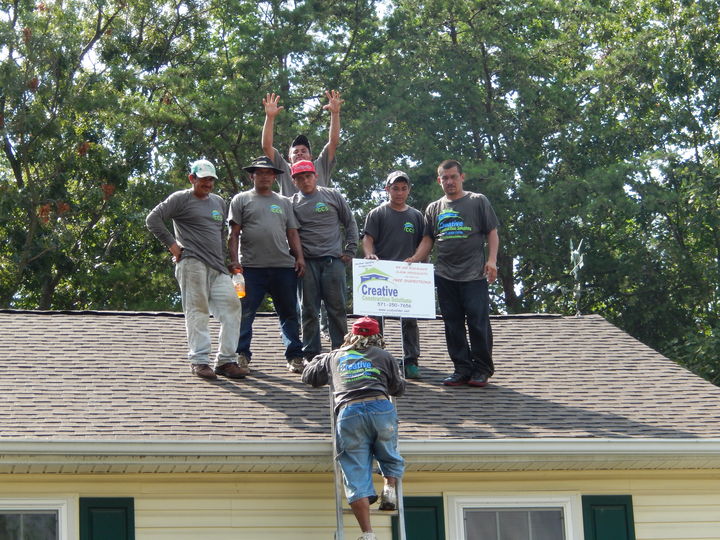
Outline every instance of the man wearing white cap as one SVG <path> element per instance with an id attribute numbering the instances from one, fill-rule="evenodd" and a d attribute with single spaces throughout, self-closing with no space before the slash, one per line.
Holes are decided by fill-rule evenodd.
<path id="1" fill-rule="evenodd" d="M 214 165 L 205 159 L 191 163 L 189 178 L 192 188 L 175 192 L 151 211 L 146 220 L 147 227 L 172 252 L 176 278 L 180 286 L 192 372 L 199 377 L 212 380 L 219 374 L 231 378 L 242 378 L 247 374 L 237 364 L 235 351 L 239 338 L 241 314 L 241 303 L 235 292 L 225 261 L 225 225 L 227 217 L 227 205 L 221 197 L 212 193 L 217 176 Z M 208 326 L 210 312 L 220 323 L 219 346 L 214 371 L 210 366 L 211 343 Z M 174 234 L 170 232 L 165 224 L 169 220 L 173 221 Z"/>
<path id="2" fill-rule="evenodd" d="M 398 261 L 403 261 L 414 254 L 424 235 L 424 217 L 420 211 L 408 205 L 407 201 L 411 188 L 409 176 L 404 171 L 394 171 L 387 176 L 385 187 L 389 201 L 370 211 L 366 219 L 364 230 L 363 243 L 365 258 Z M 420 352 L 420 341 L 417 320 L 413 318 L 402 318 L 402 332 L 405 376 L 410 379 L 420 378 L 418 359 Z"/>

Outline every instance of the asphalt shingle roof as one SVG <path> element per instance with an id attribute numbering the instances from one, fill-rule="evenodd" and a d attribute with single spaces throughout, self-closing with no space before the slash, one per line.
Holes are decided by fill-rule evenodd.
<path id="1" fill-rule="evenodd" d="M 1 312 L 0 321 L 0 440 L 194 440 L 199 441 L 264 440 L 328 440 L 329 431 L 328 388 L 314 389 L 301 383 L 298 375 L 286 372 L 277 320 L 274 316 L 258 316 L 254 327 L 252 374 L 245 380 L 204 381 L 191 374 L 186 357 L 184 318 L 175 314 Z M 409 381 L 407 394 L 398 400 L 402 439 L 618 438 L 720 438 L 720 389 L 685 370 L 597 316 L 568 317 L 545 315 L 521 315 L 493 317 L 495 374 L 487 388 L 444 388 L 438 383 L 453 370 L 445 347 L 442 320 L 421 321 L 422 381 Z M 391 353 L 400 356 L 398 321 L 387 321 L 386 335 Z M 216 344 L 217 324 L 212 321 L 212 337 Z"/>

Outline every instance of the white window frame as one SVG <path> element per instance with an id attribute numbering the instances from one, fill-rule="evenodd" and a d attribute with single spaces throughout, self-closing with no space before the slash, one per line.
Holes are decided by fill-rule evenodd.
<path id="1" fill-rule="evenodd" d="M 469 495 L 465 494 L 451 494 L 445 495 L 445 507 L 447 511 L 447 538 L 460 539 L 465 539 L 464 516 L 464 510 L 469 509 L 500 508 L 536 508 L 559 507 L 563 509 L 566 540 L 583 540 L 582 507 L 582 502 L 580 494 L 572 493 L 559 493 L 531 495 L 524 493 L 513 494 L 503 493 L 499 494 Z"/>
<path id="2" fill-rule="evenodd" d="M 69 540 L 68 529 L 68 513 L 69 501 L 62 499 L 23 499 L 16 498 L 12 499 L 0 499 L 0 510 L 10 512 L 31 511 L 56 511 L 58 518 L 58 540 Z"/>

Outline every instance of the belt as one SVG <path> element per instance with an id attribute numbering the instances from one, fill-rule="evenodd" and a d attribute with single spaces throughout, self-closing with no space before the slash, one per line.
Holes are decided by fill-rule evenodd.
<path id="1" fill-rule="evenodd" d="M 387 400 L 388 398 L 384 395 L 377 395 L 375 396 L 355 399 L 347 402 L 343 404 L 341 408 L 343 408 L 349 405 L 355 404 L 357 403 L 374 401 Z"/>

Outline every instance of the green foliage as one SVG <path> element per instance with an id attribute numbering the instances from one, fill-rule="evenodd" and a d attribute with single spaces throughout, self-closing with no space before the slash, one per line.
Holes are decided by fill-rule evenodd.
<path id="1" fill-rule="evenodd" d="M 308 134 L 316 150 L 327 137 L 328 114 L 321 109 L 326 88 L 343 92 L 342 131 L 335 182 L 349 198 L 359 220 L 382 198 L 383 179 L 392 169 L 405 169 L 413 180 L 412 204 L 421 209 L 442 194 L 436 182 L 436 165 L 449 156 L 464 163 L 467 189 L 488 194 L 501 220 L 500 277 L 492 292 L 497 311 L 575 313 L 568 245 L 584 240 L 585 264 L 580 273 L 582 312 L 598 312 L 636 337 L 718 383 L 717 343 L 720 288 L 720 144 L 717 119 L 720 82 L 718 1 L 661 0 L 492 2 L 484 0 L 309 1 L 221 2 L 214 0 L 133 0 L 38 2 L 0 0 L 0 129 L 3 157 L 0 161 L 0 305 L 25 308 L 178 309 L 178 296 L 167 251 L 144 229 L 145 214 L 172 191 L 187 187 L 187 163 L 202 156 L 216 162 L 220 176 L 218 191 L 228 198 L 249 185 L 241 167 L 261 152 L 262 98 L 267 92 L 280 92 L 285 110 L 278 118 L 275 139 L 280 150 L 300 131 Z"/>

